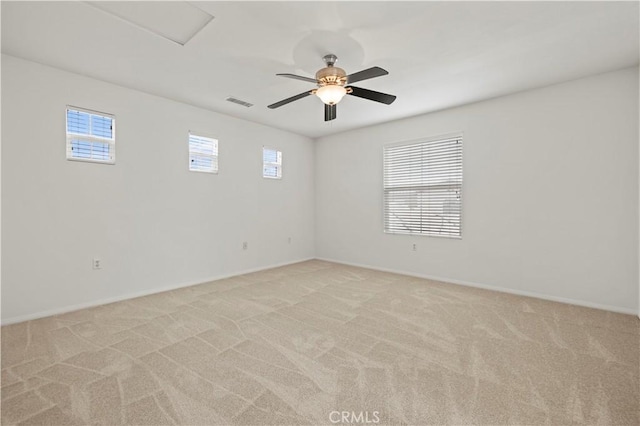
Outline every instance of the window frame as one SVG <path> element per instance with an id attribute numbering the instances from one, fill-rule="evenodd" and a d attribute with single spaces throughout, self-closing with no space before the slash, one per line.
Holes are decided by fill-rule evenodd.
<path id="1" fill-rule="evenodd" d="M 201 173 L 218 174 L 219 172 L 219 140 L 205 133 L 189 130 L 188 133 L 187 143 L 188 157 L 188 171 L 191 172 Z M 192 154 L 191 147 L 191 136 L 202 139 L 214 141 L 215 154 L 206 154 L 194 152 Z M 192 161 L 192 155 L 209 158 L 215 159 L 216 168 L 212 170 L 206 170 L 192 169 L 191 167 Z"/>
<path id="2" fill-rule="evenodd" d="M 115 165 L 116 161 L 116 116 L 112 114 L 90 109 L 78 107 L 71 105 L 66 105 L 65 110 L 65 114 L 66 154 L 66 160 L 100 164 Z M 74 111 L 100 117 L 111 119 L 111 138 L 107 138 L 93 135 L 69 132 L 69 111 Z M 91 143 L 107 143 L 109 148 L 109 160 L 102 160 L 91 158 L 83 158 L 70 156 L 73 151 L 71 145 L 73 140 L 80 140 Z M 91 118 L 89 118 L 89 124 L 91 127 Z"/>
<path id="3" fill-rule="evenodd" d="M 271 148 L 263 145 L 262 156 L 263 171 L 262 176 L 263 178 L 268 179 L 281 180 L 283 173 L 283 154 L 281 150 L 275 148 Z M 275 151 L 277 159 L 279 159 L 279 162 L 265 162 L 264 155 L 266 150 Z M 274 166 L 278 172 L 276 176 L 269 176 L 265 175 L 265 166 Z"/>
<path id="4" fill-rule="evenodd" d="M 402 235 L 432 237 L 436 237 L 457 240 L 462 239 L 463 231 L 464 189 L 464 132 L 455 132 L 446 134 L 415 139 L 391 143 L 383 145 L 382 150 L 382 225 L 384 234 L 397 235 Z M 460 200 L 458 234 L 447 234 L 432 232 L 417 232 L 409 231 L 405 232 L 387 229 L 387 195 L 388 189 L 386 185 L 385 171 L 386 167 L 385 159 L 386 149 L 391 148 L 422 144 L 441 141 L 444 142 L 455 139 L 459 140 L 462 145 L 460 149 L 460 164 L 461 168 L 460 175 L 460 183 L 458 189 L 458 196 Z"/>

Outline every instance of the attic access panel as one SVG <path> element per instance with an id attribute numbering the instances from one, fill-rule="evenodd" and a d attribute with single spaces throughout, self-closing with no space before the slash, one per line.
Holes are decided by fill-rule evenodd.
<path id="1" fill-rule="evenodd" d="M 205 27 L 215 17 L 187 2 L 153 1 L 91 1 L 86 3 L 104 12 L 154 34 L 183 46 Z"/>

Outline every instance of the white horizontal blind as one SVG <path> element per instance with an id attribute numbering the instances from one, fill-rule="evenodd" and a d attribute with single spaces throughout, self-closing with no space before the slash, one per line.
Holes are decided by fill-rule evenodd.
<path id="1" fill-rule="evenodd" d="M 189 133 L 189 171 L 216 173 L 218 172 L 218 140 Z"/>
<path id="2" fill-rule="evenodd" d="M 461 211 L 463 172 L 462 167 L 462 153 L 463 143 L 462 136 L 401 145 L 385 146 L 384 151 L 384 230 L 389 233 L 412 234 L 439 236 L 461 238 Z"/>
<path id="3" fill-rule="evenodd" d="M 274 149 L 263 147 L 263 177 L 266 178 L 280 179 L 282 176 L 282 152 Z"/>
<path id="4" fill-rule="evenodd" d="M 66 114 L 66 157 L 70 160 L 97 162 L 111 164 L 115 164 L 115 119 L 113 115 L 71 107 L 67 107 Z"/>

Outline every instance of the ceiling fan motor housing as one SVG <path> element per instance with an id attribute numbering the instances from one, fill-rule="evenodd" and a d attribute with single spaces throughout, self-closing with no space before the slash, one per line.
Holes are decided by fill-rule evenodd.
<path id="1" fill-rule="evenodd" d="M 347 81 L 347 75 L 345 71 L 341 68 L 332 66 L 328 66 L 318 71 L 315 76 L 319 86 L 332 85 L 337 85 L 344 86 Z"/>

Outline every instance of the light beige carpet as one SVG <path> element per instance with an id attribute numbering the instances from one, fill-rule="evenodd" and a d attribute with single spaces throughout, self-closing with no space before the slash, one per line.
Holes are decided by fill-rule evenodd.
<path id="1" fill-rule="evenodd" d="M 176 424 L 191 425 L 346 424 L 350 422 L 390 424 L 639 424 L 639 319 L 630 316 L 317 261 L 312 261 L 14 325 L 2 327 L 2 424 Z"/>

